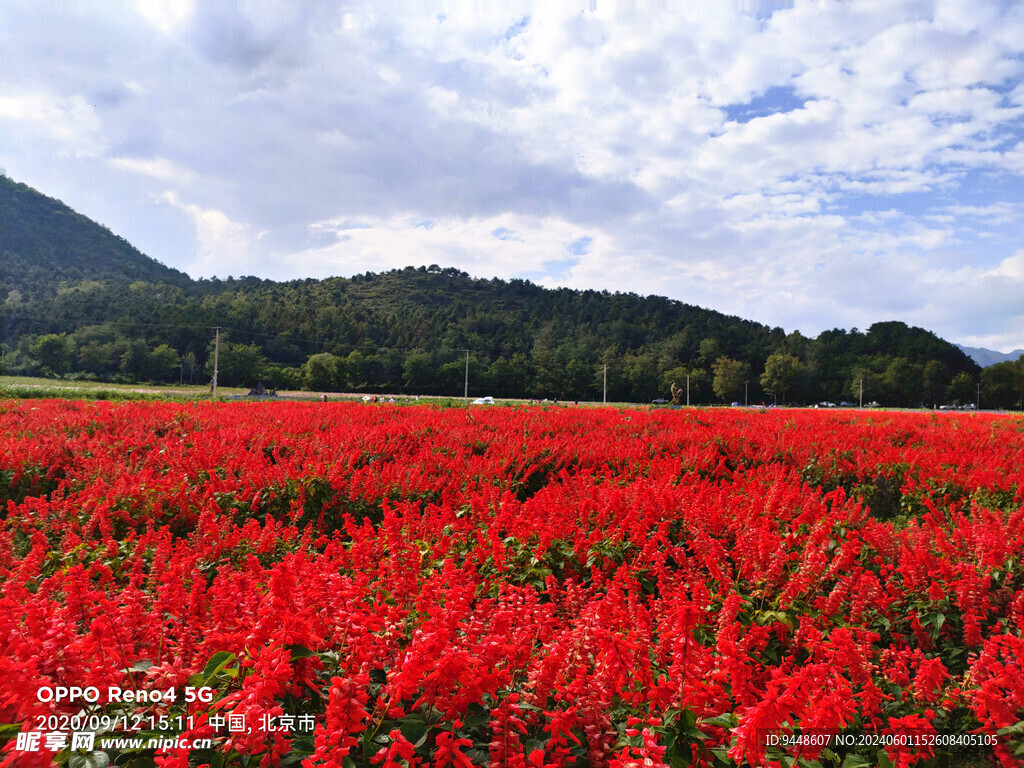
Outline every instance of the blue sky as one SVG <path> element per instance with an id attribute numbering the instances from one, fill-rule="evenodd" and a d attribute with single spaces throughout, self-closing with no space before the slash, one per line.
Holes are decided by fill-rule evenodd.
<path id="1" fill-rule="evenodd" d="M 895 319 L 926 327 L 955 342 L 1006 350 L 1024 346 L 1024 3 L 965 2 L 627 3 L 455 3 L 377 4 L 270 1 L 215 4 L 170 0 L 53 4 L 9 0 L 0 7 L 0 159 L 8 174 L 98 220 L 155 258 L 197 276 L 253 274 L 277 279 L 339 275 L 434 263 L 485 277 L 526 277 L 544 285 L 654 293 L 810 334 Z"/>

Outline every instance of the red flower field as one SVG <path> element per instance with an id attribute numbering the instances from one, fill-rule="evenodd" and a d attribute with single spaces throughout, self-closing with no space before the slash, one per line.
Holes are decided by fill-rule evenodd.
<path id="1" fill-rule="evenodd" d="M 0 765 L 13 766 L 490 766 L 1018 765 L 1024 753 L 1024 420 L 988 415 L 734 410 L 480 409 L 297 403 L 206 404 L 0 401 L 0 723 Z"/>

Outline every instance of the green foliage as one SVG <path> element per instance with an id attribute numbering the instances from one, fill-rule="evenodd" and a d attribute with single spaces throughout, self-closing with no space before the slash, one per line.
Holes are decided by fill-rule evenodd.
<path id="1" fill-rule="evenodd" d="M 303 368 L 302 381 L 305 388 L 314 391 L 329 391 L 338 389 L 342 379 L 342 360 L 333 354 L 327 353 L 319 353 L 310 356 Z"/>
<path id="2" fill-rule="evenodd" d="M 761 386 L 778 401 L 785 401 L 787 391 L 791 394 L 800 383 L 807 370 L 798 358 L 791 354 L 777 353 L 768 357 L 765 364 L 765 369 L 760 378 Z"/>
<path id="3" fill-rule="evenodd" d="M 71 360 L 71 351 L 66 334 L 58 334 L 53 333 L 36 336 L 29 347 L 30 354 L 37 360 L 43 373 L 61 375 L 69 371 Z"/>
<path id="4" fill-rule="evenodd" d="M 964 371 L 954 376 L 947 389 L 947 398 L 957 404 L 963 404 L 974 402 L 976 390 L 974 381 L 970 375 Z"/>
<path id="5" fill-rule="evenodd" d="M 254 344 L 226 343 L 222 337 L 218 360 L 218 384 L 229 386 L 254 386 L 262 378 L 268 362 L 260 347 Z M 214 359 L 212 342 L 211 341 L 206 368 L 207 374 L 212 377 Z"/>
<path id="6" fill-rule="evenodd" d="M 1024 355 L 1019 360 L 998 363 L 984 369 L 981 374 L 982 405 L 987 408 L 997 407 L 1002 408 L 1019 408 L 1024 394 Z"/>
<path id="7" fill-rule="evenodd" d="M 745 362 L 733 359 L 727 356 L 721 356 L 714 362 L 713 370 L 714 377 L 712 386 L 715 393 L 720 399 L 727 402 L 741 399 L 744 394 L 745 381 L 749 380 L 750 366 Z"/>
<path id="8" fill-rule="evenodd" d="M 932 359 L 924 365 L 922 386 L 925 403 L 935 408 L 943 399 L 945 384 L 950 381 L 951 376 L 948 368 L 942 361 Z"/>
<path id="9" fill-rule="evenodd" d="M 887 389 L 886 401 L 894 405 L 905 406 L 916 405 L 921 401 L 923 394 L 923 367 L 912 363 L 900 356 L 891 360 L 886 368 L 884 379 Z"/>

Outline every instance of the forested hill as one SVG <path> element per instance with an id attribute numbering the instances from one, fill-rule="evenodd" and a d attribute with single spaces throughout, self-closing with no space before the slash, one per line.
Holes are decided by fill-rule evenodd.
<path id="1" fill-rule="evenodd" d="M 0 285 L 36 295 L 54 295 L 64 284 L 90 280 L 125 282 L 138 280 L 186 285 L 191 281 L 186 274 L 170 268 L 143 254 L 122 238 L 56 200 L 0 174 Z"/>
<path id="2" fill-rule="evenodd" d="M 209 380 L 213 327 L 221 327 L 220 382 L 252 385 L 258 379 L 279 387 L 461 395 L 468 349 L 471 394 L 600 400 L 606 365 L 609 399 L 640 401 L 669 396 L 670 383 L 690 381 L 691 401 L 772 400 L 806 402 L 855 398 L 863 382 L 864 398 L 897 405 L 972 399 L 979 368 L 963 352 L 927 331 L 894 322 L 878 323 L 865 332 L 834 330 L 812 339 L 666 298 L 594 291 L 548 290 L 522 280 L 475 279 L 455 269 L 432 266 L 337 278 L 279 283 L 253 278 L 195 281 L 148 258 L 104 228 L 27 187 L 2 178 L 0 188 L 0 324 L 7 372 L 124 380 Z"/>

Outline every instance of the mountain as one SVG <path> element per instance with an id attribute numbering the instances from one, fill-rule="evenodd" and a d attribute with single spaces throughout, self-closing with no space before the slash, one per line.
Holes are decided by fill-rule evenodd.
<path id="1" fill-rule="evenodd" d="M 117 283 L 129 283 L 137 280 L 183 286 L 192 281 L 186 274 L 170 268 L 141 253 L 125 240 L 55 199 L 46 196 L 26 185 L 0 174 L 0 286 L 26 293 L 52 296 L 64 284 L 89 280 Z"/>
<path id="2" fill-rule="evenodd" d="M 0 341 L 6 346 L 5 365 L 11 373 L 76 376 L 107 380 L 206 380 L 211 374 L 213 328 L 220 328 L 219 382 L 252 385 L 258 377 L 277 387 L 421 394 L 462 394 L 467 350 L 473 391 L 500 396 L 601 399 L 607 366 L 608 399 L 640 401 L 667 395 L 672 381 L 690 380 L 692 402 L 769 399 L 760 382 L 770 357 L 778 356 L 766 388 L 789 401 L 852 400 L 863 384 L 865 399 L 900 405 L 943 400 L 952 384 L 965 393 L 981 369 L 962 351 L 928 331 L 896 322 L 875 323 L 866 332 L 831 330 L 813 338 L 662 297 L 588 290 L 546 289 L 524 280 L 476 279 L 459 270 L 432 265 L 321 280 L 272 281 L 253 278 L 194 280 L 149 258 L 105 228 L 24 185 L 0 177 Z"/>
<path id="3" fill-rule="evenodd" d="M 956 346 L 978 364 L 981 368 L 986 368 L 1001 362 L 1012 362 L 1018 360 L 1024 353 L 1024 349 L 1018 349 L 1009 353 L 1005 353 L 991 350 L 984 348 L 970 347 L 958 344 Z"/>

